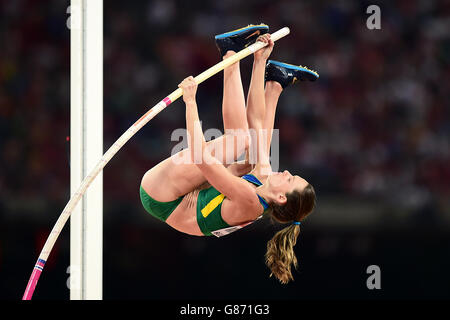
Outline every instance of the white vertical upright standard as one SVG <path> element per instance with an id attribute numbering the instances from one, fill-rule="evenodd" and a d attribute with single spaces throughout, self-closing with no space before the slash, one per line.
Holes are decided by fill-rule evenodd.
<path id="1" fill-rule="evenodd" d="M 71 124 L 70 135 L 71 195 L 77 190 L 85 176 L 91 171 L 103 155 L 103 0 L 71 0 L 71 17 L 72 21 L 70 29 L 71 37 Z M 102 300 L 102 271 L 103 205 L 102 201 L 103 185 L 103 179 L 101 171 L 98 176 L 87 191 L 82 201 L 72 213 L 70 227 L 70 282 L 70 300 Z"/>

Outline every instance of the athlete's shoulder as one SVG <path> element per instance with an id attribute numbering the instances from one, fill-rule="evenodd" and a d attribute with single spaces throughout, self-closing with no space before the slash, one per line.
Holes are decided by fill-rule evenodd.
<path id="1" fill-rule="evenodd" d="M 255 191 L 254 197 L 248 199 L 249 201 L 244 203 L 225 199 L 222 205 L 222 217 L 228 224 L 233 226 L 238 225 L 252 221 L 258 218 L 260 214 L 260 207 L 259 200 Z"/>

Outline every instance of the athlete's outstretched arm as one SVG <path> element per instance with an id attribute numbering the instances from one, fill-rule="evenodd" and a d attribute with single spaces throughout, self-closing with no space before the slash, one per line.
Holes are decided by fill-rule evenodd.
<path id="1" fill-rule="evenodd" d="M 256 165 L 254 170 L 260 174 L 267 175 L 271 173 L 271 168 L 269 158 L 269 152 L 271 137 L 271 131 L 265 130 L 271 128 L 266 123 L 266 107 L 264 83 L 265 69 L 267 60 L 273 49 L 274 43 L 270 38 L 270 34 L 266 34 L 259 37 L 257 40 L 269 43 L 269 45 L 255 53 L 251 80 L 249 88 L 247 103 L 247 117 L 249 128 L 253 129 L 252 133 L 251 150 L 256 152 Z"/>
<path id="2" fill-rule="evenodd" d="M 183 89 L 183 99 L 186 105 L 186 123 L 188 135 L 188 143 L 191 154 L 191 160 L 198 166 L 209 183 L 228 198 L 233 201 L 237 202 L 246 209 L 247 206 L 252 207 L 259 201 L 253 188 L 245 181 L 231 174 L 211 153 L 207 146 L 200 123 L 198 113 L 195 97 L 197 86 L 193 77 L 188 77 L 178 86 Z"/>

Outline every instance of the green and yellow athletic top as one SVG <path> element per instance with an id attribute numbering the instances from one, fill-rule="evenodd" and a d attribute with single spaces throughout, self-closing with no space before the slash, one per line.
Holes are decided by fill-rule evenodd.
<path id="1" fill-rule="evenodd" d="M 197 202 L 197 222 L 202 233 L 206 236 L 214 235 L 220 237 L 233 232 L 250 224 L 254 221 L 236 226 L 230 226 L 222 219 L 221 212 L 222 203 L 225 198 L 225 196 L 212 186 L 211 187 L 201 190 L 198 195 Z M 161 202 L 156 200 L 149 196 L 141 186 L 140 191 L 141 201 L 145 209 L 152 215 L 158 219 L 165 222 L 170 215 L 182 200 L 184 196 L 169 202 Z M 242 178 L 258 186 L 263 184 L 253 175 L 249 174 L 242 176 Z M 264 213 L 269 207 L 267 201 L 257 194 L 257 196 L 264 209 Z M 261 215 L 258 219 L 262 217 Z"/>
<path id="2" fill-rule="evenodd" d="M 219 237 L 235 231 L 253 222 L 242 225 L 236 226 L 230 226 L 222 219 L 221 212 L 221 207 L 225 196 L 212 186 L 208 188 L 200 191 L 197 200 L 197 222 L 203 234 L 207 236 L 214 235 Z M 244 175 L 242 178 L 258 186 L 263 184 L 253 175 Z M 269 206 L 265 199 L 258 195 L 258 197 L 265 211 L 267 210 Z"/>

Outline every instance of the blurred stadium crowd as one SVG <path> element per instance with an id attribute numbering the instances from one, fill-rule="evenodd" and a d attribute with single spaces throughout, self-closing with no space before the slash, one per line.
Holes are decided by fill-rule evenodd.
<path id="1" fill-rule="evenodd" d="M 107 0 L 104 4 L 104 151 L 150 107 L 177 88 L 178 83 L 188 75 L 195 75 L 220 61 L 213 36 L 252 23 L 267 23 L 273 32 L 288 25 L 292 34 L 276 43 L 271 59 L 307 66 L 321 74 L 315 83 L 299 83 L 285 91 L 280 100 L 275 126 L 280 129 L 280 168 L 295 172 L 310 181 L 318 194 L 317 221 L 348 223 L 347 214 L 359 221 L 368 221 L 389 228 L 428 221 L 434 227 L 450 227 L 450 107 L 450 3 L 446 1 L 375 1 L 381 7 L 381 31 L 366 28 L 367 6 L 375 3 L 364 1 L 326 1 L 304 2 L 293 0 L 268 1 L 264 0 L 193 1 L 165 0 L 124 2 Z M 70 100 L 70 31 L 67 26 L 69 1 L 1 0 L 0 8 L 0 208 L 3 230 L 14 221 L 34 223 L 49 230 L 69 198 L 70 176 L 69 166 Z M 160 223 L 147 217 L 140 203 L 138 191 L 140 180 L 145 171 L 170 155 L 172 148 L 180 141 L 171 141 L 171 134 L 176 128 L 185 128 L 184 107 L 180 100 L 161 113 L 137 134 L 104 169 L 104 222 Z M 221 128 L 222 75 L 217 75 L 200 86 L 198 92 L 199 114 L 205 128 Z M 251 56 L 240 63 L 244 87 L 248 88 L 252 61 Z M 365 208 L 376 211 L 376 220 L 358 217 Z"/>

